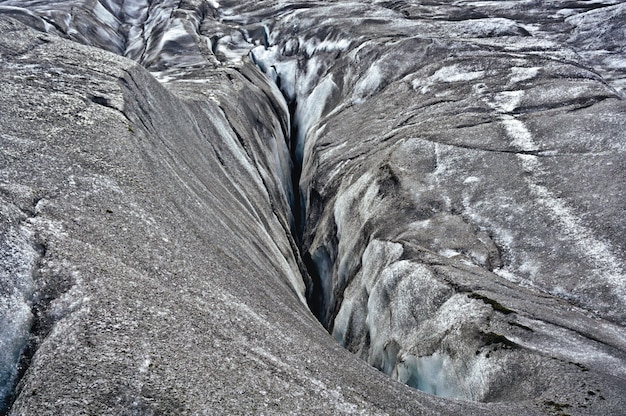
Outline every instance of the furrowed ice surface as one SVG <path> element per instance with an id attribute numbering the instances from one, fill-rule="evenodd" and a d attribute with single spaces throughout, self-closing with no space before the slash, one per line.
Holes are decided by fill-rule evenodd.
<path id="1" fill-rule="evenodd" d="M 0 55 L 8 97 L 2 105 L 3 207 L 3 293 L 7 301 L 2 349 L 7 364 L 0 375 L 12 414 L 73 413 L 153 413 L 578 414 L 619 414 L 626 404 L 626 228 L 623 221 L 626 183 L 623 22 L 626 9 L 619 1 L 536 4 L 499 1 L 417 2 L 193 1 L 173 2 L 62 1 L 38 2 L 1 0 L 0 16 L 8 16 L 49 35 L 26 31 L 13 20 L 3 20 Z M 305 303 L 336 340 L 355 355 L 340 350 L 311 317 Z M 93 46 L 133 59 L 152 73 L 100 51 Z M 365 362 L 407 385 L 437 397 L 407 388 L 369 369 Z"/>
<path id="2" fill-rule="evenodd" d="M 33 253 L 31 247 L 46 246 L 33 270 L 32 324 L 14 395 L 9 396 L 9 414 L 121 414 L 276 413 L 345 414 L 436 413 L 461 411 L 460 404 L 440 402 L 392 382 L 338 346 L 310 314 L 303 299 L 304 285 L 290 232 L 290 214 L 272 150 L 265 146 L 274 139 L 276 147 L 286 146 L 284 134 L 289 129 L 267 79 L 248 61 L 239 66 L 200 71 L 195 78 L 169 84 L 170 92 L 136 64 L 110 54 L 31 31 L 12 20 L 1 19 L 0 49 L 2 61 L 5 97 L 1 105 L 3 137 L 23 138 L 10 147 L 3 141 L 2 158 L 11 162 L 2 166 L 3 215 L 28 230 L 16 243 L 23 258 Z M 20 274 L 2 282 L 19 290 L 29 282 Z M 22 318 L 14 309 L 8 319 Z M 14 379 L 10 368 L 3 381 Z M 23 334 L 8 340 L 22 342 Z"/>

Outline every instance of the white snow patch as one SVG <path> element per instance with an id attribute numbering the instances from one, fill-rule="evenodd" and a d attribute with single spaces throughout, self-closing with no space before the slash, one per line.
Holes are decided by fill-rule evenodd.
<path id="1" fill-rule="evenodd" d="M 140 365 L 138 371 L 143 374 L 147 372 L 150 366 L 151 362 L 151 358 L 148 356 L 146 356 Z"/>
<path id="2" fill-rule="evenodd" d="M 451 249 L 442 249 L 444 250 L 440 250 L 438 254 L 447 258 L 451 258 L 453 257 L 461 254 L 459 251 Z"/>
<path id="3" fill-rule="evenodd" d="M 540 67 L 533 67 L 529 68 L 523 67 L 512 67 L 511 70 L 511 77 L 508 85 L 514 84 L 535 78 L 539 74 Z"/>
<path id="4" fill-rule="evenodd" d="M 514 274 L 510 271 L 504 268 L 499 268 L 501 269 L 495 269 L 493 272 L 497 275 L 511 282 L 516 283 L 521 283 L 523 279 L 520 278 Z"/>
<path id="5" fill-rule="evenodd" d="M 518 90 L 514 91 L 504 91 L 497 94 L 493 97 L 493 101 L 487 102 L 492 108 L 501 113 L 509 113 L 516 109 L 519 105 L 524 94 L 524 90 Z"/>
<path id="6" fill-rule="evenodd" d="M 425 79 L 416 79 L 412 81 L 412 86 L 414 90 L 418 90 L 423 94 L 427 93 L 430 89 L 430 87 L 439 83 L 443 83 L 466 82 L 476 80 L 484 77 L 486 71 L 468 71 L 457 64 L 444 67 L 438 70 L 432 75 Z"/>
<path id="7" fill-rule="evenodd" d="M 528 275 L 532 277 L 536 276 L 539 271 L 539 266 L 536 261 L 534 261 L 530 259 L 527 259 L 521 263 L 519 267 L 519 271 Z"/>
<path id="8" fill-rule="evenodd" d="M 513 139 L 511 145 L 522 151 L 531 151 L 536 150 L 536 145 L 534 142 L 531 134 L 523 122 L 511 116 L 503 116 L 502 122 L 506 130 L 508 136 Z"/>
<path id="9" fill-rule="evenodd" d="M 371 95 L 378 89 L 380 85 L 383 80 L 383 75 L 378 66 L 374 63 L 368 70 L 363 78 L 361 78 L 355 86 L 352 101 L 357 104 L 362 104 L 365 100 L 365 98 Z"/>
<path id="10" fill-rule="evenodd" d="M 453 82 L 470 81 L 478 79 L 483 77 L 485 73 L 484 71 L 473 71 L 467 72 L 462 70 L 457 64 L 448 67 L 444 67 L 435 72 L 431 78 L 434 81 L 446 82 L 447 83 Z"/>
<path id="11" fill-rule="evenodd" d="M 524 95 L 524 90 L 516 90 L 514 91 L 505 91 L 495 94 L 491 100 L 486 100 L 487 104 L 497 112 L 501 114 L 501 120 L 507 134 L 512 140 L 511 145 L 522 151 L 533 151 L 537 149 L 537 145 L 535 144 L 531 133 L 523 122 L 512 115 L 508 114 L 515 110 L 519 106 Z"/>
<path id="12" fill-rule="evenodd" d="M 520 161 L 523 169 L 526 173 L 532 173 L 540 170 L 540 166 L 539 157 L 532 155 L 518 154 L 517 157 Z"/>
<path id="13" fill-rule="evenodd" d="M 481 181 L 481 179 L 477 177 L 473 176 L 468 176 L 463 182 L 464 184 L 468 184 L 477 183 Z"/>
<path id="14" fill-rule="evenodd" d="M 161 83 L 168 83 L 173 81 L 177 78 L 171 75 L 167 75 L 166 72 L 162 71 L 156 72 L 157 71 L 153 72 L 150 72 L 153 77 L 158 81 Z"/>
<path id="15" fill-rule="evenodd" d="M 344 52 L 350 47 L 351 41 L 347 39 L 342 39 L 335 41 L 326 39 L 322 41 L 316 38 L 310 39 L 300 38 L 300 42 L 301 48 L 305 50 L 308 55 L 311 56 L 317 52 Z"/>

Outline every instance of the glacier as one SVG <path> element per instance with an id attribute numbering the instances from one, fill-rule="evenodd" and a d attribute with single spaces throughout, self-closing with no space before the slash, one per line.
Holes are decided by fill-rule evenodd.
<path id="1" fill-rule="evenodd" d="M 626 404 L 626 230 L 624 219 L 626 176 L 625 32 L 626 8 L 619 0 L 550 2 L 466 1 L 236 1 L 0 0 L 0 61 L 3 95 L 0 105 L 0 248 L 0 389 L 2 414 L 522 414 L 577 415 L 620 414 Z"/>

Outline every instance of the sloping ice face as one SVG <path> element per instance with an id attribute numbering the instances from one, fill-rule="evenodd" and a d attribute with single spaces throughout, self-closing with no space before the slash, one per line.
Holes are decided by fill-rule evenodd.
<path id="1" fill-rule="evenodd" d="M 60 103 L 60 114 L 37 119 L 55 101 L 43 102 L 28 115 L 35 127 L 67 137 L 67 144 L 44 135 L 32 139 L 7 110 L 2 134 L 5 157 L 13 157 L 3 189 L 4 216 L 20 226 L 6 229 L 2 282 L 6 294 L 3 390 L 17 413 L 38 408 L 29 394 L 46 390 L 45 381 L 63 373 L 91 347 L 134 383 L 127 398 L 109 385 L 88 395 L 89 373 L 75 390 L 97 410 L 134 405 L 141 412 L 203 408 L 191 389 L 182 405 L 155 403 L 143 391 L 175 376 L 149 366 L 157 357 L 146 334 L 171 326 L 156 317 L 180 312 L 152 310 L 147 316 L 126 314 L 149 296 L 199 304 L 210 298 L 225 311 L 217 318 L 233 325 L 226 333 L 207 322 L 207 310 L 194 312 L 204 333 L 223 336 L 225 345 L 206 348 L 241 350 L 297 372 L 302 351 L 277 359 L 276 351 L 300 338 L 309 325 L 305 303 L 335 340 L 356 356 L 402 383 L 440 397 L 492 403 L 494 407 L 464 403 L 468 410 L 533 412 L 612 413 L 622 410 L 626 385 L 625 170 L 624 33 L 625 6 L 619 2 L 569 2 L 566 6 L 534 5 L 522 8 L 510 2 L 316 2 L 264 1 L 254 3 L 198 1 L 176 2 L 50 2 L 0 1 L 0 16 L 13 18 L 48 35 L 44 41 L 19 40 L 10 28 L 2 49 L 5 80 L 17 90 L 25 85 L 43 95 L 72 92 Z M 80 42 L 76 57 L 101 49 L 132 59 L 150 72 L 138 70 L 127 61 L 100 56 L 74 79 L 100 78 L 98 65 L 109 69 L 104 84 L 68 81 L 80 58 L 64 59 L 64 66 L 51 64 L 53 55 L 71 54 L 58 37 Z M 17 174 L 43 161 L 28 159 L 24 150 L 36 142 L 57 153 L 70 143 L 76 154 L 44 159 L 56 174 Z M 282 321 L 275 341 L 243 339 L 241 334 L 258 333 L 239 321 L 241 313 L 249 322 Z M 333 390 L 334 408 L 353 414 L 368 407 Z M 117 201 L 101 211 L 117 220 L 85 228 L 97 205 Z M 427 402 L 419 395 L 411 398 L 418 407 L 453 413 L 448 401 Z M 132 281 L 145 281 L 173 292 L 134 292 Z M 144 346 L 128 356 L 117 343 L 132 337 Z M 246 362 L 237 352 L 219 357 L 239 369 Z M 115 138 L 109 148 L 90 145 L 91 136 Z M 128 234 L 129 246 L 151 244 L 154 249 L 122 247 L 114 236 Z M 261 404 L 280 392 L 268 389 L 250 400 Z M 226 371 L 209 385 L 238 383 Z M 162 368 L 174 368 L 181 358 L 164 354 Z M 289 397 L 281 410 L 296 411 L 301 399 Z M 181 344 L 176 339 L 156 341 L 165 350 Z M 192 371 L 182 384 L 207 381 Z M 143 191 L 148 184 L 165 197 L 154 199 Z M 124 307 L 107 306 L 117 295 L 127 300 Z M 27 196 L 34 193 L 42 203 L 36 211 Z M 315 350 L 312 361 L 325 361 L 327 353 Z M 158 172 L 167 178 L 154 183 L 146 177 Z M 59 248 L 36 254 L 42 243 Z M 64 131 L 70 113 L 77 128 Z M 87 325 L 95 328 L 91 336 L 76 329 Z M 374 404 L 383 412 L 391 406 L 384 401 Z M 338 371 L 320 367 L 333 380 Z M 53 366 L 52 351 L 64 352 Z M 94 131 L 94 122 L 113 126 Z M 108 369 L 99 376 L 117 381 Z M 49 51 L 39 57 L 28 48 Z"/>
<path id="2" fill-rule="evenodd" d="M 35 284 L 32 272 L 34 268 L 38 255 L 34 247 L 30 246 L 30 239 L 25 230 L 5 225 L 2 235 L 1 281 L 2 287 L 2 294 L 0 330 L 0 356 L 2 365 L 0 369 L 0 396 L 3 401 L 2 406 L 6 407 L 4 400 L 9 397 L 18 375 L 18 364 L 27 344 L 33 319 L 31 311 Z"/>

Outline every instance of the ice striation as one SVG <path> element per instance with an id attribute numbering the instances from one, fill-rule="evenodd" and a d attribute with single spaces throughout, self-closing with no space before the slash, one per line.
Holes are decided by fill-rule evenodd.
<path id="1" fill-rule="evenodd" d="M 620 1 L 515 2 L 323 1 L 48 1 L 0 0 L 0 60 L 4 98 L 0 106 L 2 229 L 0 391 L 7 414 L 620 414 L 626 404 L 626 229 L 624 225 L 626 128 L 624 31 L 626 8 Z"/>

